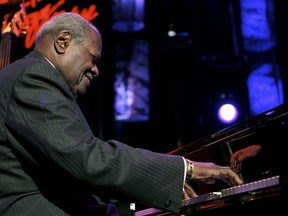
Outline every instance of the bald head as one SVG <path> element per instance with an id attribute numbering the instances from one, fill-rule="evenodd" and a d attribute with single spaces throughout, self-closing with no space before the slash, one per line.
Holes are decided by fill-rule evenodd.
<path id="1" fill-rule="evenodd" d="M 50 41 L 54 39 L 58 36 L 59 32 L 64 31 L 64 30 L 68 32 L 72 35 L 74 42 L 74 43 L 79 44 L 91 37 L 96 32 L 101 40 L 101 36 L 98 30 L 92 23 L 88 21 L 78 14 L 70 12 L 66 12 L 57 15 L 53 17 L 45 23 L 42 26 L 37 33 L 35 40 L 35 46 L 37 47 L 38 43 L 41 43 L 48 39 Z"/>

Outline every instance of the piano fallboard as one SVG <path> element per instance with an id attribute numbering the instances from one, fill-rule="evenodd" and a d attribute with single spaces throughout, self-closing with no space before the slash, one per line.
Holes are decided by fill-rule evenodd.
<path id="1" fill-rule="evenodd" d="M 224 189 L 217 192 L 213 192 L 201 195 L 197 197 L 185 200 L 182 201 L 181 213 L 177 214 L 169 212 L 154 208 L 150 208 L 138 211 L 135 214 L 135 216 L 162 216 L 167 215 L 171 216 L 176 215 L 182 216 L 184 215 L 195 214 L 195 212 L 200 211 L 221 207 L 237 203 L 243 204 L 247 202 L 254 201 L 264 197 L 277 196 L 282 193 L 282 184 L 280 180 L 280 176 L 275 176 L 249 183 L 237 186 Z"/>

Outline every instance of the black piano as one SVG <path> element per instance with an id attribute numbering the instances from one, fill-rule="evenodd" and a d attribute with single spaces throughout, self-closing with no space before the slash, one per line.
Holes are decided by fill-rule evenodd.
<path id="1" fill-rule="evenodd" d="M 241 177 L 243 178 L 244 184 L 239 186 L 227 188 L 227 185 L 220 181 L 212 185 L 201 183 L 192 182 L 191 184 L 198 194 L 198 197 L 182 201 L 182 206 L 180 214 L 176 214 L 153 208 L 145 208 L 136 211 L 135 216 L 144 216 L 148 215 L 153 216 L 184 216 L 193 215 L 199 216 L 241 214 L 251 213 L 253 211 L 262 214 L 272 213 L 276 215 L 288 215 L 288 206 L 284 206 L 288 198 L 287 188 L 288 176 L 288 137 L 288 103 L 282 105 L 253 117 L 241 123 L 233 125 L 218 132 L 202 138 L 169 153 L 172 154 L 182 155 L 192 160 L 199 161 L 213 162 L 222 165 L 230 165 L 230 158 L 233 153 L 252 145 L 257 145 L 261 146 L 261 151 L 257 153 L 254 157 L 248 158 L 241 163 L 241 169 L 238 170 Z"/>

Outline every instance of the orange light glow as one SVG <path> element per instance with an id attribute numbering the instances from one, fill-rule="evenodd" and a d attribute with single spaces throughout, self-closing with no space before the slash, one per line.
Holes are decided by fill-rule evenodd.
<path id="1" fill-rule="evenodd" d="M 4 4 L 8 3 L 8 0 L 0 0 L 0 4 Z"/>
<path id="2" fill-rule="evenodd" d="M 43 7 L 40 9 L 36 11 L 32 12 L 26 14 L 27 24 L 28 26 L 26 30 L 25 39 L 25 45 L 24 43 L 25 48 L 29 49 L 33 44 L 37 33 L 40 27 L 47 21 L 52 17 L 60 13 L 67 12 L 66 10 L 59 10 L 59 7 L 63 5 L 65 2 L 65 0 L 57 0 L 59 1 L 53 4 L 49 3 L 48 3 Z M 78 5 L 73 6 L 71 10 L 71 12 L 77 13 L 79 14 L 86 19 L 86 20 L 91 21 L 97 17 L 99 16 L 99 14 L 96 9 L 97 9 L 96 5 L 92 4 L 88 8 L 84 8 L 80 11 Z M 41 0 L 29 0 L 31 1 L 26 1 L 22 4 L 26 9 L 30 7 L 30 8 L 34 8 L 36 7 L 38 2 L 41 2 Z M 8 2 L 8 0 L 0 0 L 0 4 L 3 4 Z"/>

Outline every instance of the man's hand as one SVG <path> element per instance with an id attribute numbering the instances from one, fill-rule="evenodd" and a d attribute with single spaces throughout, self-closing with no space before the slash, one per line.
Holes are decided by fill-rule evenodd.
<path id="1" fill-rule="evenodd" d="M 197 162 L 193 161 L 194 165 L 195 165 L 191 178 L 191 180 L 195 181 L 199 181 L 203 182 L 207 184 L 211 184 L 215 183 L 216 180 L 221 180 L 227 183 L 230 187 L 239 185 L 243 184 L 243 182 L 238 174 L 231 169 L 230 167 L 226 166 L 220 166 L 214 163 L 210 162 Z"/>

